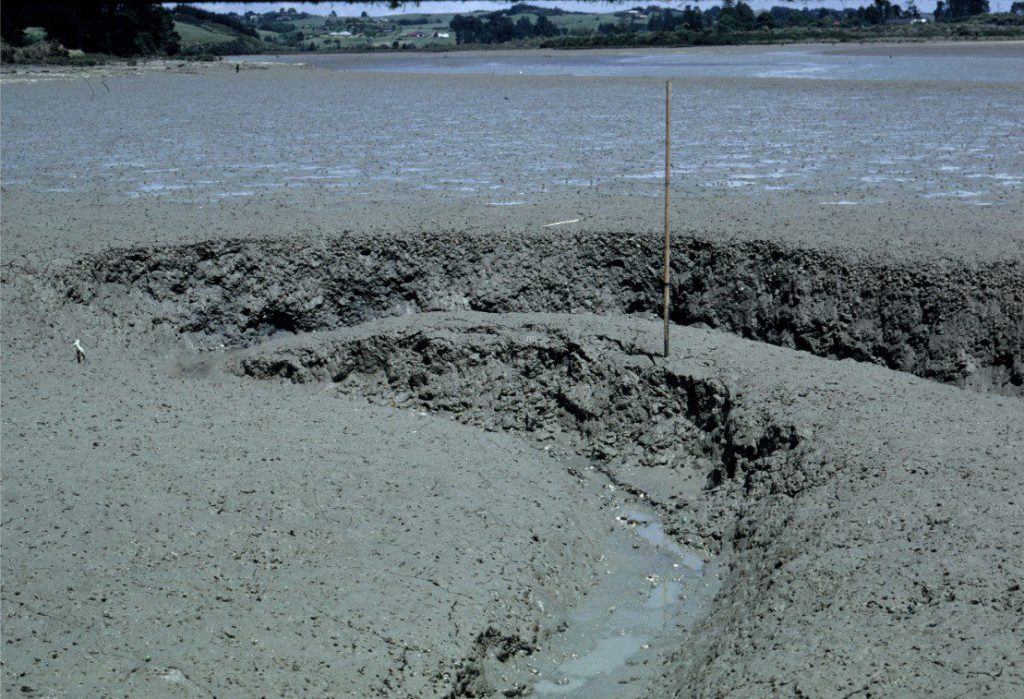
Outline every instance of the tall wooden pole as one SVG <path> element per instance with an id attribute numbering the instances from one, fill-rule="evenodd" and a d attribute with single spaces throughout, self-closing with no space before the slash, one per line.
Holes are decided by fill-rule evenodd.
<path id="1" fill-rule="evenodd" d="M 666 81 L 666 115 L 665 138 L 664 213 L 664 250 L 663 273 L 663 310 L 664 332 L 664 357 L 669 357 L 669 314 L 670 292 L 670 230 L 669 213 L 670 179 L 671 129 L 671 104 L 672 86 L 671 81 Z"/>

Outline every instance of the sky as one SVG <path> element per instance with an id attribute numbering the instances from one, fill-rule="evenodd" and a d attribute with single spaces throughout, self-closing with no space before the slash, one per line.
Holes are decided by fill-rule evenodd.
<path id="1" fill-rule="evenodd" d="M 333 9 L 339 16 L 358 15 L 365 10 L 369 16 L 387 16 L 414 13 L 424 13 L 471 12 L 477 10 L 492 10 L 510 6 L 512 2 L 504 2 L 492 0 L 469 0 L 463 1 L 427 0 L 418 4 L 406 1 L 398 9 L 391 9 L 387 2 L 346 3 L 340 2 L 322 2 L 315 4 L 288 2 L 257 2 L 253 3 L 207 2 L 202 3 L 203 8 L 218 12 L 236 12 L 240 14 L 249 11 L 262 13 L 286 7 L 294 7 L 299 11 L 315 14 L 328 15 Z M 613 12 L 639 5 L 645 6 L 654 4 L 669 7 L 681 8 L 687 5 L 708 7 L 721 4 L 721 0 L 674 0 L 670 1 L 642 0 L 619 2 L 609 2 L 597 0 L 521 0 L 533 5 L 585 12 Z M 757 12 L 777 5 L 797 7 L 827 7 L 839 9 L 870 4 L 872 0 L 821 0 L 792 2 L 785 0 L 746 0 Z M 989 0 L 992 11 L 1008 11 L 1012 0 Z M 932 12 L 936 0 L 916 0 L 917 8 L 923 12 Z M 892 0 L 905 8 L 909 0 Z M 175 3 L 164 3 L 171 6 Z"/>

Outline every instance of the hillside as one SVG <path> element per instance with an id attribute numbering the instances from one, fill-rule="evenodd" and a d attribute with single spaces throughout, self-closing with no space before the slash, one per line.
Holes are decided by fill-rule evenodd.
<path id="1" fill-rule="evenodd" d="M 256 31 L 233 18 L 232 16 L 208 12 L 198 8 L 178 5 L 172 12 L 174 23 L 174 30 L 181 38 L 181 53 L 187 55 L 200 55 L 207 54 L 222 55 L 236 53 L 256 53 L 266 50 L 267 46 Z"/>

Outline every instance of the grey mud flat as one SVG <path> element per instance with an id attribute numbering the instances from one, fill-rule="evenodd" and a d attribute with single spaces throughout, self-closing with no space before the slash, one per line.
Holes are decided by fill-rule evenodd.
<path id="1" fill-rule="evenodd" d="M 1013 122 L 1024 99 L 1019 84 L 905 80 L 883 83 L 702 77 L 685 81 L 718 125 L 741 104 L 768 106 L 725 136 L 691 119 L 693 172 L 680 174 L 672 357 L 658 357 L 656 230 L 643 144 L 658 136 L 623 124 L 614 105 L 635 106 L 662 78 L 363 75 L 299 68 L 162 65 L 102 76 L 112 89 L 90 94 L 80 75 L 2 75 L 4 145 L 2 299 L 2 668 L 4 696 L 485 696 L 571 687 L 585 673 L 573 664 L 571 638 L 598 615 L 580 612 L 605 599 L 599 583 L 647 560 L 646 517 L 717 573 L 711 599 L 701 598 L 619 668 L 623 696 L 1018 696 L 1024 693 L 1024 550 L 1024 404 L 1021 400 L 1024 232 Z M 775 190 L 717 189 L 686 178 L 719 168 L 693 144 L 720 141 L 731 160 L 771 138 L 758 124 L 794 124 L 837 105 L 847 107 L 853 133 L 891 108 L 894 128 L 846 148 L 832 130 L 788 129 L 786 151 L 823 154 L 831 167 L 759 146 L 742 174 L 780 181 Z M 979 109 L 983 128 L 928 156 L 951 170 L 923 168 L 902 123 L 948 135 Z M 433 118 L 456 94 L 492 106 L 439 130 Z M 311 126 L 304 139 L 279 131 L 301 113 Z M 205 117 L 205 130 L 184 129 L 180 106 Z M 543 130 L 578 136 L 570 145 L 537 141 Z M 591 132 L 573 126 L 586 113 L 602 114 Z M 412 152 L 397 134 L 435 145 Z M 658 588 L 634 575 L 635 597 Z M 403 123 L 395 105 L 423 107 Z M 74 339 L 85 345 L 86 362 L 74 363 Z M 582 167 L 574 157 L 611 148 Z M 953 93 L 948 112 L 928 106 Z M 601 182 L 615 162 L 629 166 Z"/>
<path id="2" fill-rule="evenodd" d="M 4 668 L 6 689 L 58 695 L 316 693 L 347 695 L 479 696 L 530 689 L 526 683 L 501 684 L 562 630 L 612 556 L 600 534 L 619 512 L 589 480 L 550 457 L 544 446 L 590 458 L 633 501 L 654 508 L 673 538 L 717 562 L 722 588 L 697 621 L 628 676 L 633 696 L 751 696 L 903 692 L 1011 696 L 1024 686 L 1020 645 L 1021 444 L 1024 407 L 1019 399 L 967 391 L 862 362 L 835 361 L 706 329 L 675 327 L 671 359 L 658 358 L 659 325 L 639 316 L 454 312 L 366 315 L 351 328 L 284 331 L 249 337 L 194 307 L 139 291 L 169 278 L 153 270 L 127 284 L 92 274 L 99 257 L 51 274 L 7 273 L 4 286 L 9 329 L 4 335 Z M 86 364 L 74 364 L 62 333 L 89 327 Z M 87 303 L 81 291 L 100 281 L 102 289 Z M 264 301 L 280 296 L 272 284 Z"/>

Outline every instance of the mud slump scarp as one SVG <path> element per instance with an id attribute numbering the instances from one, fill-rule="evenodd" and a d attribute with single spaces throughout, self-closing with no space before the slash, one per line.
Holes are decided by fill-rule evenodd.
<path id="1" fill-rule="evenodd" d="M 365 397 L 372 402 L 448 415 L 467 424 L 524 435 L 556 457 L 566 453 L 583 454 L 608 480 L 607 489 L 630 497 L 618 505 L 618 526 L 631 527 L 638 538 L 624 539 L 614 531 L 608 536 L 608 579 L 591 590 L 584 603 L 570 613 L 569 626 L 526 654 L 504 652 L 501 645 L 481 640 L 480 652 L 465 660 L 453 696 L 482 696 L 490 687 L 529 687 L 537 694 L 581 693 L 576 696 L 631 696 L 625 687 L 644 686 L 710 610 L 718 585 L 718 563 L 710 575 L 703 570 L 703 556 L 721 551 L 743 499 L 757 496 L 777 474 L 779 463 L 798 464 L 803 441 L 796 427 L 773 421 L 770 416 L 737 409 L 736 400 L 720 380 L 674 369 L 622 335 L 572 331 L 560 326 L 558 316 L 514 316 L 498 319 L 482 314 L 429 314 L 381 321 L 338 332 L 276 339 L 247 350 L 230 361 L 232 370 L 244 376 L 322 385 L 329 391 Z M 585 465 L 570 461 L 551 465 L 582 477 Z"/>
<path id="2" fill-rule="evenodd" d="M 376 500 L 400 522 L 407 507 L 423 506 L 435 472 L 449 476 L 448 498 L 430 502 L 432 535 L 408 538 L 396 529 L 397 563 L 418 555 L 428 540 L 443 558 L 436 572 L 465 585 L 486 615 L 459 607 L 456 644 L 414 668 L 443 693 L 466 696 L 521 688 L 521 664 L 547 662 L 546 677 L 525 680 L 528 688 L 556 690 L 587 678 L 589 658 L 644 663 L 654 671 L 648 696 L 771 696 L 781 691 L 824 696 L 934 692 L 944 687 L 979 696 L 1020 694 L 1019 637 L 1012 610 L 1019 608 L 1018 483 L 1022 401 L 958 390 L 862 362 L 830 360 L 708 329 L 673 327 L 672 357 L 659 358 L 661 326 L 644 318 L 651 298 L 642 265 L 649 252 L 638 239 L 564 237 L 533 241 L 469 242 L 371 239 L 237 242 L 102 254 L 67 269 L 63 280 L 65 327 L 95 328 L 89 364 L 52 381 L 54 395 L 76 383 L 80 370 L 104 369 L 91 384 L 97 394 L 119 368 L 131 368 L 134 377 L 110 393 L 115 402 L 144 386 L 154 406 L 165 389 L 179 398 L 179 418 L 149 410 L 170 445 L 184 424 L 203 434 L 207 419 L 186 419 L 193 409 L 213 418 L 222 390 L 234 399 L 226 410 L 270 408 L 243 425 L 218 424 L 196 451 L 191 474 L 230 465 L 243 481 L 252 467 L 233 444 L 217 445 L 221 433 L 280 449 L 278 430 L 290 435 L 287 451 L 315 450 L 305 487 L 314 489 L 352 465 L 371 481 L 355 494 L 338 491 L 339 504 Z M 732 250 L 687 240 L 679 287 L 686 320 L 734 317 L 754 333 L 803 327 L 793 342 L 821 354 L 851 357 L 849 340 L 876 338 L 879 356 L 905 344 L 909 366 L 925 375 L 961 350 L 1011 381 L 1020 361 L 1020 272 L 1017 264 L 913 270 L 896 266 L 837 266 L 824 255 L 751 244 Z M 607 527 L 644 527 L 640 502 L 679 546 L 709 553 L 727 569 L 709 615 L 666 656 L 624 655 L 645 629 L 628 630 L 629 644 L 595 636 L 581 653 L 569 638 L 585 621 L 556 630 L 593 580 Z M 526 441 L 551 454 L 580 454 L 597 465 L 623 499 L 624 526 L 568 464 L 539 455 Z M 446 599 L 430 577 L 393 639 L 416 627 L 443 641 L 453 624 L 424 621 L 419 613 Z M 475 540 L 504 543 L 490 557 L 446 544 L 469 530 L 477 503 L 502 507 L 508 516 L 487 521 Z M 186 371 L 151 385 L 157 355 L 208 363 L 210 375 L 193 391 Z M 411 677 L 402 646 L 376 665 L 385 673 Z M 505 561 L 521 569 L 512 588 L 488 588 Z M 538 590 L 564 601 L 553 622 L 536 606 Z M 338 555 L 367 549 L 361 538 L 335 551 L 315 549 L 332 567 Z M 429 426 L 435 436 L 423 469 L 411 469 L 429 440 L 416 432 Z M 391 604 L 388 588 L 377 587 L 371 615 Z M 119 485 L 138 465 L 128 460 L 106 483 Z M 19 307 L 47 322 L 32 292 Z M 287 484 L 294 471 L 271 464 L 266 471 Z M 53 450 L 49 427 L 37 437 L 40 453 Z M 231 537 L 218 512 L 211 532 Z M 644 608 L 658 587 L 643 580 Z M 194 355 L 187 346 L 231 350 Z M 346 425 L 374 438 L 349 439 Z M 266 507 L 265 500 L 251 499 L 253 517 Z M 389 495 L 396 482 L 407 487 L 401 499 Z M 124 533 L 133 537 L 136 521 L 125 519 Z M 536 307 L 568 312 L 519 314 Z M 874 303 L 854 306 L 872 288 Z M 533 546 L 549 533 L 556 546 Z M 278 598 L 289 604 L 299 584 Z M 139 410 L 125 404 L 126 421 Z M 487 445 L 504 443 L 496 457 Z"/>
<path id="3" fill-rule="evenodd" d="M 433 311 L 454 311 L 649 314 L 658 312 L 660 243 L 655 236 L 561 231 L 522 237 L 449 234 L 391 235 L 351 234 L 344 237 L 209 241 L 195 245 L 114 250 L 83 259 L 62 274 L 66 295 L 73 300 L 103 305 L 109 296 L 120 311 L 127 292 L 154 321 L 193 337 L 197 347 L 211 341 L 245 346 L 275 333 L 331 330 L 382 317 Z M 950 384 L 1017 396 L 1024 390 L 1024 271 L 1016 259 L 979 265 L 953 260 L 907 262 L 867 259 L 821 250 L 793 248 L 765 241 L 714 241 L 684 236 L 674 242 L 672 320 L 679 324 L 704 324 L 742 336 L 827 357 L 869 362 Z"/>
<path id="4" fill-rule="evenodd" d="M 735 401 L 726 385 L 714 378 L 676 370 L 622 337 L 600 334 L 578 335 L 530 316 L 517 316 L 508 323 L 480 314 L 434 314 L 386 321 L 344 331 L 277 340 L 252 348 L 234 361 L 233 371 L 256 379 L 281 378 L 297 383 L 325 383 L 334 391 L 398 407 L 414 407 L 447 414 L 466 424 L 525 435 L 546 447 L 564 447 L 593 460 L 619 486 L 657 505 L 688 512 L 685 519 L 673 522 L 673 533 L 684 541 L 716 552 L 725 527 L 733 520 L 736 505 L 785 454 L 796 453 L 802 441 L 798 430 L 763 413 L 735 414 Z"/>

